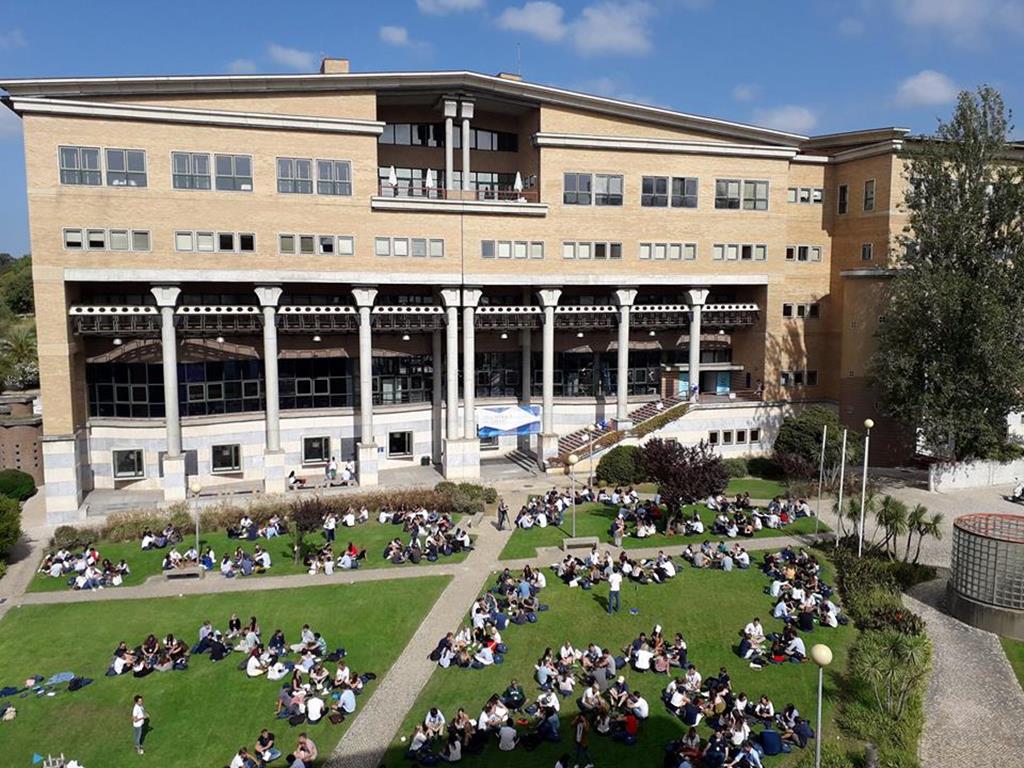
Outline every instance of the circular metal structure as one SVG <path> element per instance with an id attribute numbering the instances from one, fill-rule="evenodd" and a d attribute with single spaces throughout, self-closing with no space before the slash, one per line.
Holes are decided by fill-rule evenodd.
<path id="1" fill-rule="evenodd" d="M 949 587 L 948 591 L 950 608 L 952 614 L 973 626 L 1024 640 L 1024 516 L 1001 514 L 969 514 L 954 520 Z"/>

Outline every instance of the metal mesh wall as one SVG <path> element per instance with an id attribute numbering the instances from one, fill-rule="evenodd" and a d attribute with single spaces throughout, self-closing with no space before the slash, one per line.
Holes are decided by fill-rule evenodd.
<path id="1" fill-rule="evenodd" d="M 954 521 L 950 584 L 960 594 L 973 600 L 1004 608 L 1024 610 L 1024 518 L 1010 515 L 980 514 L 960 517 Z"/>

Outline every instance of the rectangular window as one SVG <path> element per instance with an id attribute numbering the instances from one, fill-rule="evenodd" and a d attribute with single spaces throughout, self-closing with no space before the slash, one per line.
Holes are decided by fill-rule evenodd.
<path id="1" fill-rule="evenodd" d="M 575 259 L 576 244 L 572 242 L 563 242 L 562 247 L 562 255 L 563 259 Z"/>
<path id="2" fill-rule="evenodd" d="M 129 450 L 117 450 L 113 451 L 113 473 L 115 478 L 120 479 L 133 479 L 145 477 L 145 467 L 142 449 L 131 449 Z"/>
<path id="3" fill-rule="evenodd" d="M 608 243 L 599 242 L 594 244 L 594 251 L 593 255 L 595 260 L 600 259 L 608 259 Z"/>
<path id="4" fill-rule="evenodd" d="M 721 432 L 722 442 L 723 445 L 732 445 L 733 441 L 733 432 L 730 430 L 725 430 Z"/>
<path id="5" fill-rule="evenodd" d="M 217 252 L 234 252 L 236 249 L 235 233 L 219 232 L 221 233 L 217 233 Z"/>
<path id="6" fill-rule="evenodd" d="M 579 173 L 564 173 L 564 180 L 563 203 L 567 205 L 590 205 L 592 201 L 592 175 Z"/>
<path id="7" fill-rule="evenodd" d="M 811 204 L 823 204 L 823 188 L 812 188 L 811 193 Z"/>
<path id="8" fill-rule="evenodd" d="M 591 257 L 592 244 L 588 242 L 579 242 L 577 245 L 577 259 L 590 259 Z"/>
<path id="9" fill-rule="evenodd" d="M 736 444 L 745 444 L 747 440 L 747 435 L 746 430 L 736 430 L 735 435 L 735 440 Z"/>
<path id="10" fill-rule="evenodd" d="M 754 246 L 754 260 L 759 261 L 765 261 L 767 253 L 767 246 L 763 244 L 759 244 Z"/>
<path id="11" fill-rule="evenodd" d="M 337 236 L 337 254 L 341 256 L 354 256 L 354 237 L 350 236 Z"/>
<path id="12" fill-rule="evenodd" d="M 215 159 L 215 186 L 218 191 L 253 191 L 252 159 L 249 155 L 228 155 L 216 154 Z"/>
<path id="13" fill-rule="evenodd" d="M 407 257 L 409 254 L 409 241 L 405 238 L 393 238 L 392 243 L 393 255 L 397 257 Z"/>
<path id="14" fill-rule="evenodd" d="M 797 253 L 797 261 L 804 262 L 808 261 L 809 257 L 809 246 L 798 246 Z"/>
<path id="15" fill-rule="evenodd" d="M 749 429 L 749 439 L 750 443 L 756 443 L 760 441 L 760 433 L 759 429 Z"/>
<path id="16" fill-rule="evenodd" d="M 172 152 L 172 185 L 174 189 L 188 189 L 211 190 L 210 162 L 209 155 L 204 153 Z"/>
<path id="17" fill-rule="evenodd" d="M 766 181 L 744 181 L 743 188 L 743 210 L 756 210 L 763 211 L 768 210 L 769 198 L 769 183 Z"/>
<path id="18" fill-rule="evenodd" d="M 238 251 L 245 253 L 255 253 L 255 235 L 251 233 L 240 233 L 238 236 Z"/>
<path id="19" fill-rule="evenodd" d="M 197 232 L 195 236 L 196 242 L 196 250 L 199 252 L 213 252 L 215 249 L 215 237 L 213 232 Z"/>
<path id="20" fill-rule="evenodd" d="M 145 230 L 133 230 L 131 234 L 132 242 L 132 251 L 143 252 L 149 251 L 151 247 L 151 243 L 150 232 Z"/>
<path id="21" fill-rule="evenodd" d="M 193 232 L 179 231 L 175 233 L 175 249 L 178 251 L 189 252 L 194 250 Z"/>
<path id="22" fill-rule="evenodd" d="M 717 179 L 715 183 L 715 209 L 740 209 L 740 191 L 741 181 L 734 179 Z"/>
<path id="23" fill-rule="evenodd" d="M 713 247 L 713 260 L 724 260 L 725 250 L 725 244 L 715 244 Z"/>
<path id="24" fill-rule="evenodd" d="M 445 241 L 442 239 L 430 239 L 428 244 L 429 248 L 429 256 L 433 258 L 444 258 Z"/>
<path id="25" fill-rule="evenodd" d="M 496 253 L 495 248 L 495 240 L 483 240 L 481 243 L 481 258 L 495 258 Z"/>
<path id="26" fill-rule="evenodd" d="M 410 252 L 413 257 L 427 257 L 427 240 L 424 238 L 412 238 L 410 242 Z"/>
<path id="27" fill-rule="evenodd" d="M 83 248 L 83 235 L 81 229 L 66 229 L 63 231 L 64 237 L 64 247 L 67 249 L 73 249 L 78 250 Z"/>
<path id="28" fill-rule="evenodd" d="M 389 432 L 388 437 L 388 458 L 408 457 L 413 455 L 413 435 L 412 431 L 401 431 L 399 432 Z"/>
<path id="29" fill-rule="evenodd" d="M 652 253 L 652 245 L 648 243 L 641 243 L 639 247 L 639 258 L 642 260 L 650 260 Z"/>
<path id="30" fill-rule="evenodd" d="M 107 177 L 107 186 L 147 187 L 146 167 L 146 154 L 143 150 L 106 149 Z"/>
<path id="31" fill-rule="evenodd" d="M 311 235 L 299 235 L 299 251 L 301 255 L 313 255 L 315 252 L 315 238 Z"/>
<path id="32" fill-rule="evenodd" d="M 791 376 L 790 372 L 786 371 L 780 371 L 779 375 L 780 379 L 779 379 L 781 387 L 789 387 L 791 382 Z"/>
<path id="33" fill-rule="evenodd" d="M 683 243 L 683 256 L 684 260 L 696 260 L 697 254 L 697 243 Z"/>
<path id="34" fill-rule="evenodd" d="M 798 203 L 798 188 L 791 187 L 787 189 L 787 203 Z"/>
<path id="35" fill-rule="evenodd" d="M 277 184 L 278 192 L 292 194 L 312 194 L 313 190 L 312 171 L 312 160 L 303 158 L 277 158 Z"/>
<path id="36" fill-rule="evenodd" d="M 654 260 L 665 260 L 667 256 L 667 245 L 663 243 L 655 243 L 654 246 Z"/>
<path id="37" fill-rule="evenodd" d="M 671 206 L 675 208 L 698 208 L 698 179 L 694 177 L 672 177 Z"/>
<path id="38" fill-rule="evenodd" d="M 325 160 L 317 160 L 317 193 L 323 195 L 352 196 L 352 184 L 351 165 L 350 161 Z"/>
<path id="39" fill-rule="evenodd" d="M 99 148 L 70 146 L 61 146 L 58 151 L 59 157 L 59 175 L 61 184 L 97 186 L 102 184 Z"/>
<path id="40" fill-rule="evenodd" d="M 809 257 L 810 261 L 820 262 L 822 257 L 822 248 L 819 246 L 811 246 L 809 252 Z"/>
<path id="41" fill-rule="evenodd" d="M 671 260 L 681 260 L 682 250 L 682 245 L 678 243 L 669 243 L 668 246 L 668 258 Z"/>
<path id="42" fill-rule="evenodd" d="M 753 254 L 754 246 L 751 244 L 744 244 L 740 246 L 740 259 L 744 261 L 753 261 Z"/>
<path id="43" fill-rule="evenodd" d="M 528 257 L 528 243 L 524 241 L 515 241 L 513 248 L 513 257 L 517 259 L 524 259 Z"/>
<path id="44" fill-rule="evenodd" d="M 727 244 L 726 249 L 726 260 L 737 260 L 739 253 L 739 244 Z"/>
<path id="45" fill-rule="evenodd" d="M 642 179 L 641 207 L 668 207 L 668 191 L 669 181 L 668 177 L 657 176 L 644 176 Z"/>
<path id="46" fill-rule="evenodd" d="M 284 254 L 295 254 L 295 236 L 290 234 L 279 235 L 279 253 Z"/>
<path id="47" fill-rule="evenodd" d="M 804 188 L 799 188 L 798 199 L 800 204 L 809 204 L 811 199 L 811 192 L 810 188 L 802 187 Z"/>
<path id="48" fill-rule="evenodd" d="M 797 317 L 803 319 L 806 315 L 807 305 L 803 304 L 797 304 L 796 307 L 797 313 Z"/>
<path id="49" fill-rule="evenodd" d="M 535 241 L 530 243 L 530 259 L 544 259 L 544 243 Z"/>
<path id="50" fill-rule="evenodd" d="M 839 186 L 837 192 L 837 214 L 842 215 L 847 214 L 848 210 L 849 192 L 848 185 L 844 184 Z"/>
<path id="51" fill-rule="evenodd" d="M 130 243 L 129 232 L 126 230 L 110 230 L 109 236 L 110 238 L 110 246 L 111 250 L 120 251 L 128 251 L 130 248 Z"/>
<path id="52" fill-rule="evenodd" d="M 497 258 L 511 258 L 512 252 L 512 245 L 510 241 L 499 241 L 497 244 Z"/>
<path id="53" fill-rule="evenodd" d="M 875 180 L 867 180 L 864 184 L 863 211 L 873 211 L 875 207 Z"/>
<path id="54" fill-rule="evenodd" d="M 241 470 L 241 453 L 239 444 L 228 444 L 226 445 L 213 445 L 211 451 L 211 464 L 212 472 L 216 473 L 221 472 L 236 472 Z"/>
<path id="55" fill-rule="evenodd" d="M 808 305 L 807 316 L 809 318 L 818 318 L 820 315 L 820 309 L 819 304 L 813 303 Z"/>
<path id="56" fill-rule="evenodd" d="M 719 433 L 716 431 L 711 431 L 708 435 L 708 444 L 715 447 L 719 442 Z"/>
<path id="57" fill-rule="evenodd" d="M 873 244 L 869 243 L 862 244 L 861 255 L 862 261 L 871 261 L 873 258 Z"/>
<path id="58" fill-rule="evenodd" d="M 317 237 L 318 247 L 318 252 L 322 255 L 333 255 L 335 252 L 335 238 L 332 236 L 321 236 L 323 235 Z"/>
<path id="59" fill-rule="evenodd" d="M 794 304 L 784 303 L 783 306 L 782 314 L 784 318 L 792 318 L 793 314 Z"/>
<path id="60" fill-rule="evenodd" d="M 596 174 L 594 185 L 594 201 L 595 205 L 604 206 L 621 206 L 623 203 L 623 176 L 617 175 Z"/>
<path id="61" fill-rule="evenodd" d="M 804 382 L 804 371 L 793 371 L 792 374 L 792 381 L 794 386 L 803 386 Z"/>
<path id="62" fill-rule="evenodd" d="M 380 256 L 391 256 L 391 242 L 389 238 L 383 237 L 377 237 L 375 240 L 375 255 Z"/>
<path id="63" fill-rule="evenodd" d="M 302 460 L 303 464 L 316 464 L 329 462 L 330 456 L 330 437 L 322 436 L 324 437 L 308 437 L 303 439 Z"/>

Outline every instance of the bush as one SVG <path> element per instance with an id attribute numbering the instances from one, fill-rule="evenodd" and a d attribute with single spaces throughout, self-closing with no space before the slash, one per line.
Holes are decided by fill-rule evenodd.
<path id="1" fill-rule="evenodd" d="M 626 486 L 645 481 L 645 474 L 640 463 L 641 449 L 637 446 L 616 446 L 603 455 L 599 461 L 595 472 L 598 482 L 613 486 Z"/>
<path id="2" fill-rule="evenodd" d="M 20 520 L 21 516 L 21 511 L 19 502 L 12 498 L 0 497 L 0 560 L 4 560 L 10 555 L 21 536 Z"/>
<path id="3" fill-rule="evenodd" d="M 785 474 L 781 466 L 774 459 L 767 457 L 752 457 L 747 460 L 748 471 L 751 476 L 769 480 L 776 480 L 780 481 L 785 480 Z"/>
<path id="4" fill-rule="evenodd" d="M 456 489 L 458 487 L 456 483 L 449 481 L 442 481 L 435 484 L 434 490 L 439 493 L 450 496 Z"/>
<path id="5" fill-rule="evenodd" d="M 723 464 L 726 471 L 730 478 L 740 478 L 745 477 L 749 474 L 748 467 L 748 461 L 743 458 L 731 458 L 723 460 Z"/>
<path id="6" fill-rule="evenodd" d="M 75 550 L 82 549 L 99 538 L 96 528 L 78 528 L 68 525 L 63 525 L 56 529 L 52 538 L 51 544 L 54 549 L 60 549 Z"/>
<path id="7" fill-rule="evenodd" d="M 166 512 L 155 510 L 134 510 L 136 511 L 119 512 L 111 514 L 99 530 L 101 539 L 117 542 L 133 541 L 140 540 L 145 530 L 159 531 L 165 528 L 168 523 L 168 516 Z"/>
<path id="8" fill-rule="evenodd" d="M 925 623 L 924 619 L 901 604 L 882 606 L 871 611 L 856 624 L 863 631 L 874 631 L 891 630 L 905 635 L 916 636 L 923 634 L 925 630 Z"/>
<path id="9" fill-rule="evenodd" d="M 486 504 L 496 503 L 498 495 L 496 489 L 488 486 L 465 482 L 456 484 L 446 481 L 442 481 L 435 486 L 434 492 L 438 499 L 444 499 L 443 503 L 434 505 L 440 511 L 448 511 L 454 514 L 467 515 L 473 515 L 483 512 Z M 431 506 L 429 502 L 418 500 L 413 503 Z M 422 497 L 422 492 L 417 494 Z"/>
<path id="10" fill-rule="evenodd" d="M 6 572 L 7 565 L 5 561 L 0 561 L 0 579 L 2 579 Z"/>
<path id="11" fill-rule="evenodd" d="M 31 475 L 16 469 L 5 469 L 0 472 L 0 494 L 19 501 L 24 501 L 34 495 L 36 491 L 35 483 Z"/>

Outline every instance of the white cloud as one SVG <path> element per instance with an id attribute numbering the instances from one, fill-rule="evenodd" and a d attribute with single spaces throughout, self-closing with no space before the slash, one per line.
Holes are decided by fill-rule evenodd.
<path id="1" fill-rule="evenodd" d="M 0 140 L 11 137 L 20 136 L 22 130 L 21 119 L 13 112 L 5 106 L 0 105 Z"/>
<path id="2" fill-rule="evenodd" d="M 649 23 L 655 10 L 649 3 L 640 1 L 618 2 L 610 0 L 583 8 L 580 16 L 572 25 L 573 42 L 578 52 L 583 55 L 618 53 L 624 55 L 643 55 L 649 53 L 653 47 Z"/>
<path id="3" fill-rule="evenodd" d="M 737 84 L 732 90 L 732 96 L 735 101 L 742 102 L 749 102 L 755 98 L 759 90 L 758 86 L 751 84 Z"/>
<path id="4" fill-rule="evenodd" d="M 240 58 L 234 60 L 229 63 L 227 68 L 229 73 L 234 74 L 248 74 L 255 73 L 258 68 L 256 62 L 251 59 L 245 58 Z"/>
<path id="5" fill-rule="evenodd" d="M 839 21 L 837 28 L 840 34 L 847 37 L 857 37 L 863 34 L 865 30 L 865 23 L 859 19 L 851 17 L 845 17 Z"/>
<path id="6" fill-rule="evenodd" d="M 379 28 L 379 39 L 384 43 L 395 46 L 408 46 L 411 42 L 409 38 L 407 29 L 403 27 L 386 25 Z"/>
<path id="7" fill-rule="evenodd" d="M 275 43 L 268 46 L 268 55 L 274 62 L 287 68 L 302 71 L 313 71 L 316 63 L 316 57 L 314 53 L 284 46 Z"/>
<path id="8" fill-rule="evenodd" d="M 484 0 L 416 0 L 417 6 L 422 13 L 433 15 L 446 15 L 450 13 L 454 13 L 474 10 L 478 10 L 484 6 Z"/>
<path id="9" fill-rule="evenodd" d="M 785 105 L 774 108 L 754 110 L 753 119 L 756 124 L 775 129 L 800 134 L 809 134 L 817 124 L 817 115 L 809 108 L 797 105 Z"/>
<path id="10" fill-rule="evenodd" d="M 27 47 L 28 43 L 21 29 L 15 28 L 7 32 L 0 33 L 0 50 L 12 50 L 18 48 L 23 48 Z"/>
<path id="11" fill-rule="evenodd" d="M 1024 5 L 1018 0 L 897 0 L 892 4 L 896 13 L 907 25 L 926 31 L 935 31 L 946 34 L 956 44 L 966 46 L 977 46 L 986 42 L 990 32 L 1007 31 L 1024 36 Z"/>
<path id="12" fill-rule="evenodd" d="M 955 101 L 959 90 L 953 81 L 942 73 L 932 70 L 924 70 L 903 80 L 897 90 L 895 99 L 898 104 L 909 107 L 949 104 Z"/>
<path id="13" fill-rule="evenodd" d="M 567 27 L 563 21 L 564 12 L 560 5 L 546 0 L 537 0 L 520 7 L 507 7 L 497 19 L 498 26 L 506 30 L 525 33 L 546 42 L 556 42 L 564 38 L 567 32 Z"/>

